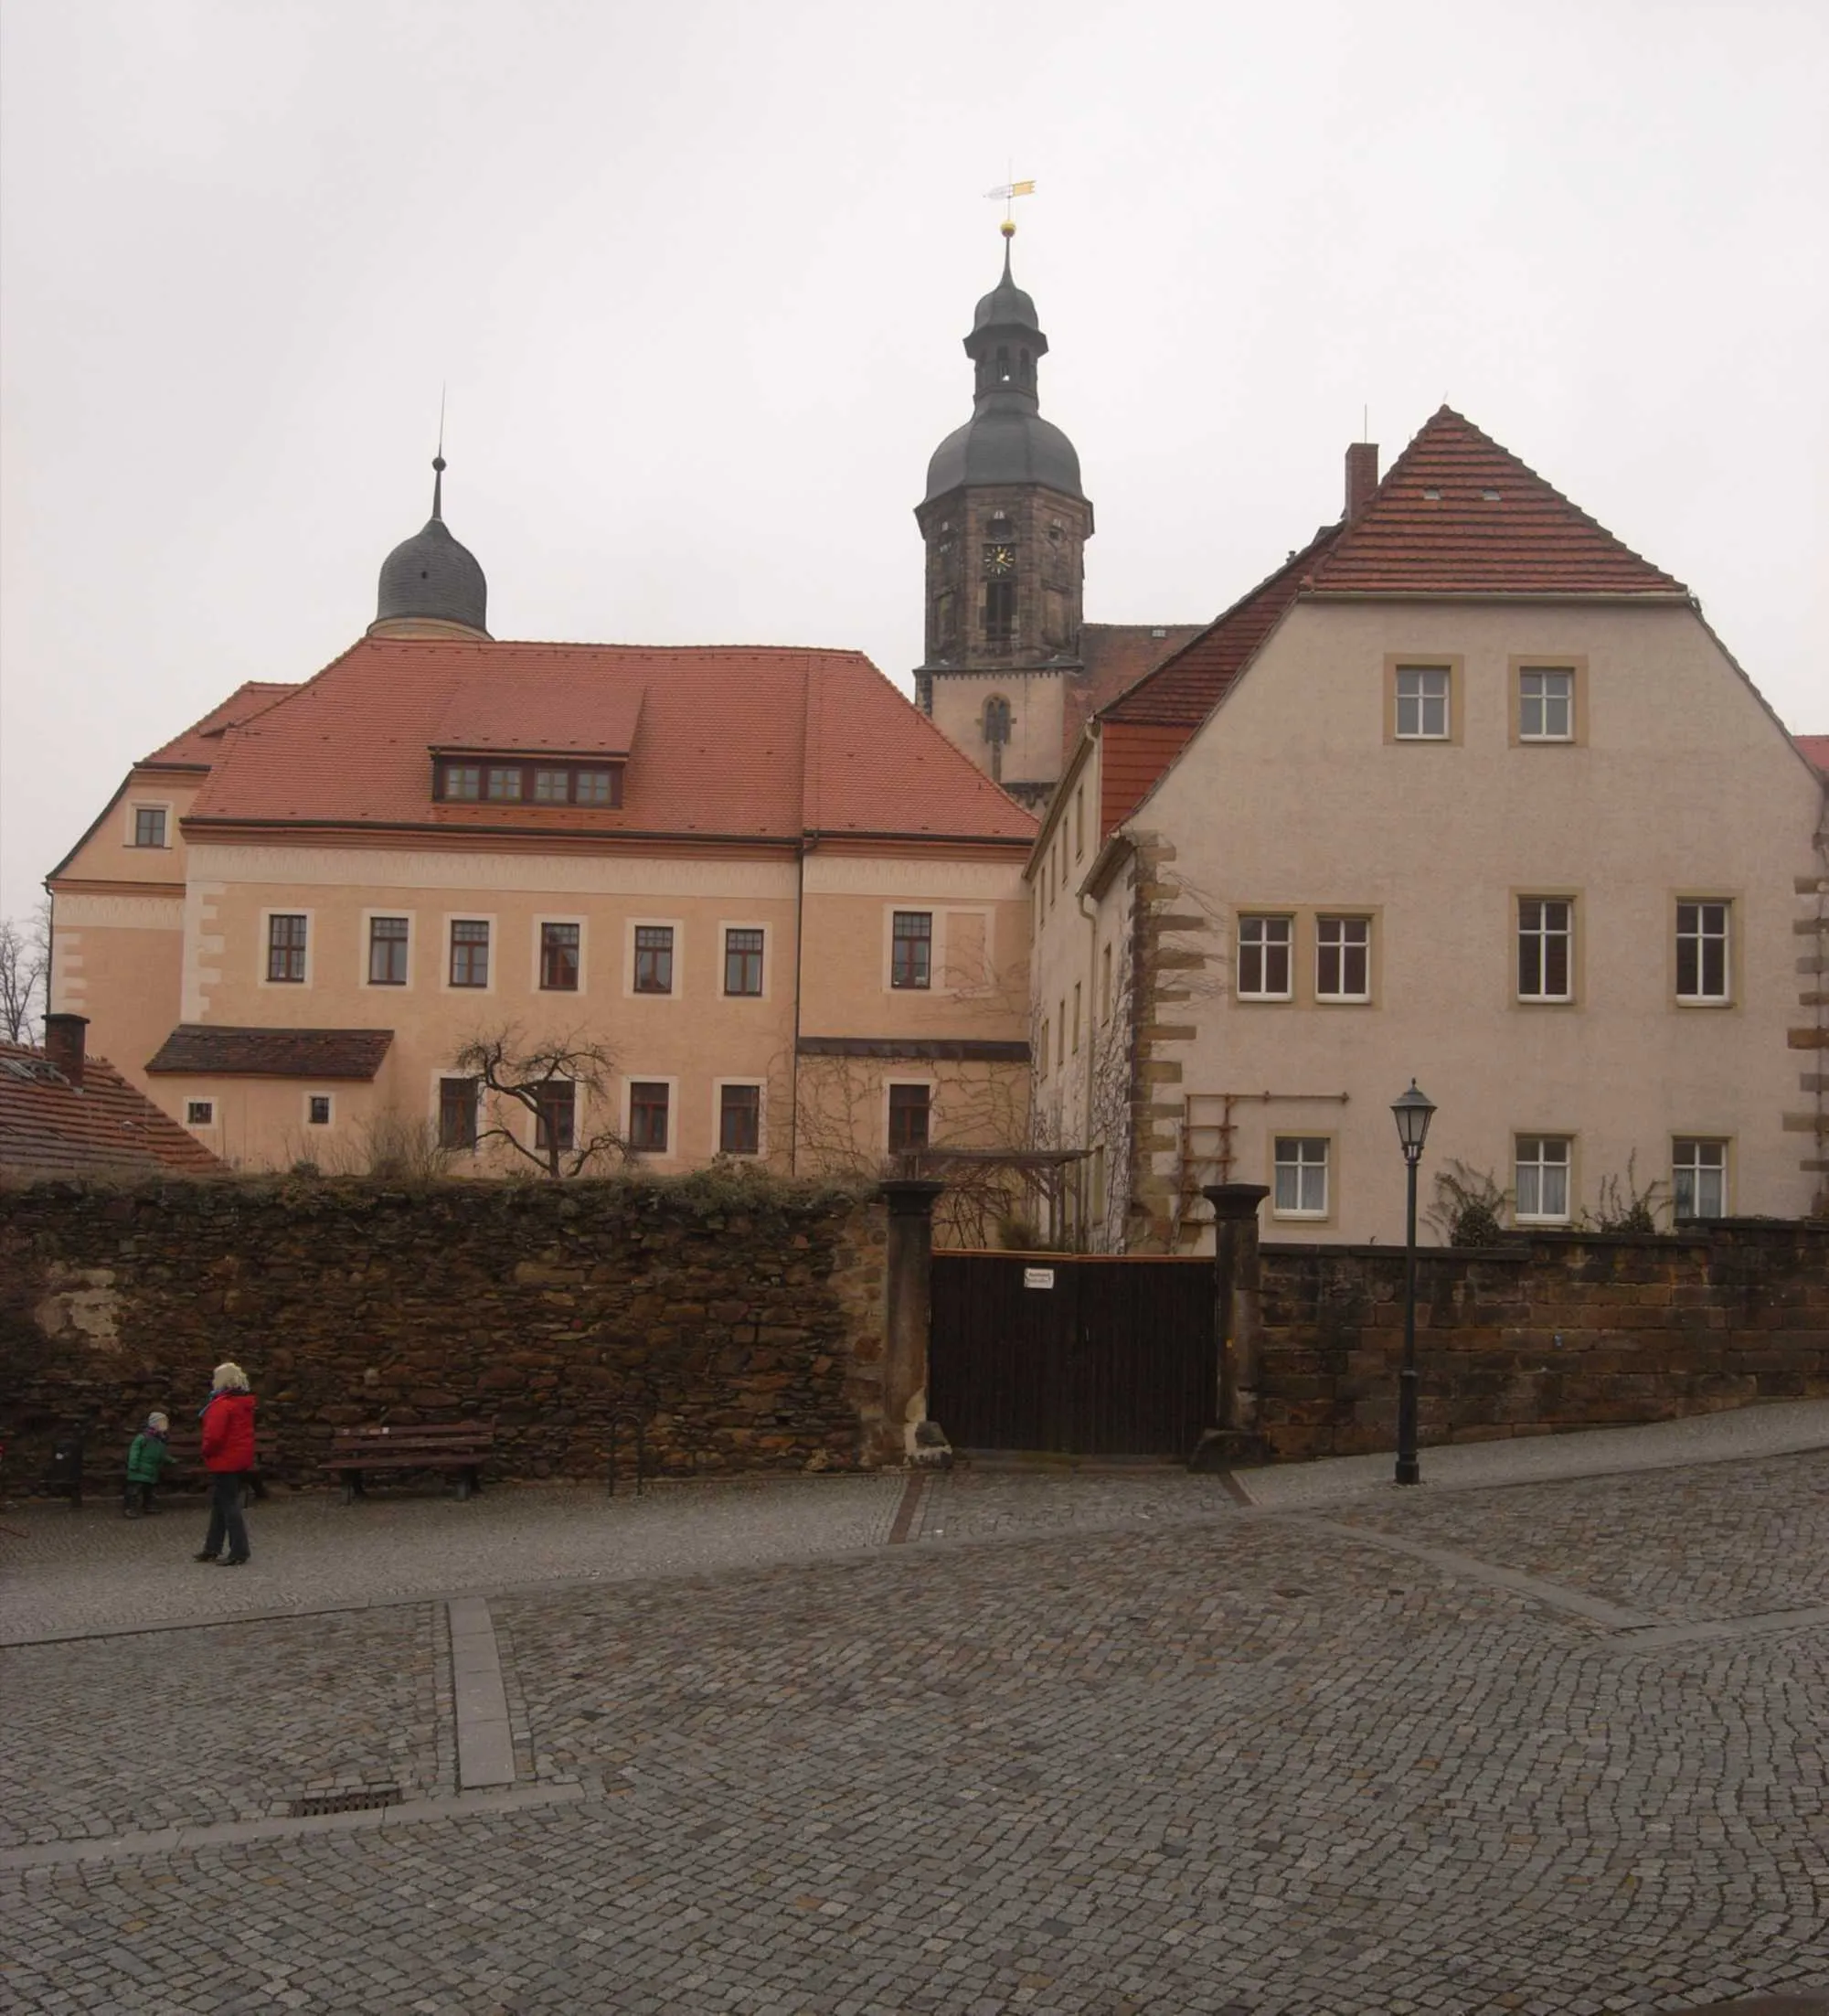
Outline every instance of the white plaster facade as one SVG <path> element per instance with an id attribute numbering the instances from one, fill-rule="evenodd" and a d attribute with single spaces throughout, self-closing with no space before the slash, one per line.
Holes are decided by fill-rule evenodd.
<path id="1" fill-rule="evenodd" d="M 1599 1218 L 1630 1184 L 1669 1221 L 1676 1143 L 1719 1144 L 1727 1213 L 1800 1216 L 1825 1193 L 1823 917 L 1829 901 L 1825 787 L 1692 606 L 1608 601 L 1317 599 L 1297 602 L 1184 752 L 1102 848 L 1074 849 L 1069 812 L 1077 786 L 1099 801 L 1100 730 L 1090 731 L 1031 857 L 1037 1019 L 1048 1027 L 1033 1099 L 1038 1124 L 1092 1151 L 1085 1203 L 1090 1244 L 1131 1249 L 1210 1243 L 1199 1185 L 1226 1179 L 1271 1185 L 1263 1224 L 1268 1239 L 1401 1242 L 1405 1173 L 1388 1106 L 1415 1077 L 1438 1107 L 1421 1172 L 1425 1214 L 1437 1172 L 1453 1162 L 1492 1176 L 1520 1216 L 1515 1168 L 1542 1143 L 1566 1143 L 1567 1195 L 1547 1220 Z M 1520 902 L 1566 902 L 1573 944 L 1565 1001 L 1520 997 Z M 1728 937 L 1720 1000 L 1678 998 L 1678 904 L 1705 901 Z M 1398 666 L 1446 668 L 1452 717 L 1441 739 L 1398 739 L 1391 698 Z M 1573 707 L 1566 740 L 1520 736 L 1520 667 L 1567 668 Z M 1316 946 L 1324 920 L 1351 920 L 1367 941 L 1362 1000 L 1323 998 Z M 1286 988 L 1240 965 L 1241 920 L 1285 920 L 1291 946 Z M 1279 1144 L 1307 1143 L 1325 1173 L 1275 1179 Z M 1118 965 L 1117 1029 L 1100 1031 L 1106 948 Z"/>

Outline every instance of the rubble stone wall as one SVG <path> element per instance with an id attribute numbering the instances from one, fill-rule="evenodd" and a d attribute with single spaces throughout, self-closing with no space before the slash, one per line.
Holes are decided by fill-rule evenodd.
<path id="1" fill-rule="evenodd" d="M 1829 1223 L 1739 1221 L 1682 1235 L 1523 1234 L 1493 1251 L 1419 1250 L 1417 1325 L 1420 1427 L 1423 1443 L 1483 1439 L 1659 1420 L 1775 1399 L 1829 1396 Z M 1279 1457 L 1357 1453 L 1391 1448 L 1403 1332 L 1405 1255 L 1401 1248 L 1265 1243 L 1261 1249 L 1263 1339 L 1259 1429 Z"/>
<path id="2" fill-rule="evenodd" d="M 310 1483 L 336 1425 L 484 1418 L 496 1423 L 498 1474 L 524 1477 L 605 1476 L 611 1418 L 632 1407 L 646 1415 L 652 1461 L 668 1475 L 857 1468 L 901 1460 L 901 1434 L 883 1424 L 885 1207 L 853 1192 L 729 1180 L 705 1179 L 384 1187 L 373 1182 L 279 1179 L 159 1183 L 133 1190 L 52 1183 L 0 1191 L 0 1425 L 8 1489 L 36 1488 L 56 1435 L 77 1422 L 89 1424 L 88 1480 L 96 1490 L 118 1475 L 126 1441 L 150 1408 L 164 1408 L 180 1431 L 192 1424 L 218 1361 L 239 1360 L 256 1389 L 264 1467 L 272 1477 Z"/>

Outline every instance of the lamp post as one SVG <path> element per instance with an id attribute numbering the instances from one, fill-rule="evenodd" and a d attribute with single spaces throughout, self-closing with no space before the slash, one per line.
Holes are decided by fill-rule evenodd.
<path id="1" fill-rule="evenodd" d="M 1392 1111 L 1407 1168 L 1407 1252 L 1404 1346 L 1398 1389 L 1398 1439 L 1395 1480 L 1399 1487 L 1420 1483 L 1418 1451 L 1418 1377 L 1415 1354 L 1417 1170 L 1435 1108 L 1412 1080 L 1410 1087 L 1393 1103 Z"/>

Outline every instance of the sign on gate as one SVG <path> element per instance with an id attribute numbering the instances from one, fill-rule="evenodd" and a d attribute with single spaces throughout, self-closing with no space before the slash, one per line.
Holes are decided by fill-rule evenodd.
<path id="1" fill-rule="evenodd" d="M 1027 1289 L 1052 1289 L 1055 1285 L 1055 1269 L 1047 1267 L 1025 1267 L 1024 1272 L 1024 1286 Z"/>

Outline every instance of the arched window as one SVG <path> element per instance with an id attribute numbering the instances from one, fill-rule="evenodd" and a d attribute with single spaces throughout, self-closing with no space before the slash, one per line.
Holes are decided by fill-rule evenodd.
<path id="1" fill-rule="evenodd" d="M 1001 747 L 1009 741 L 1011 724 L 1011 710 L 1008 699 L 999 694 L 986 698 L 984 707 L 984 735 L 986 741 L 994 747 Z"/>
<path id="2" fill-rule="evenodd" d="M 995 374 L 998 381 L 1005 385 L 1011 382 L 1011 373 L 1010 354 L 1007 347 L 999 346 L 996 352 Z"/>

